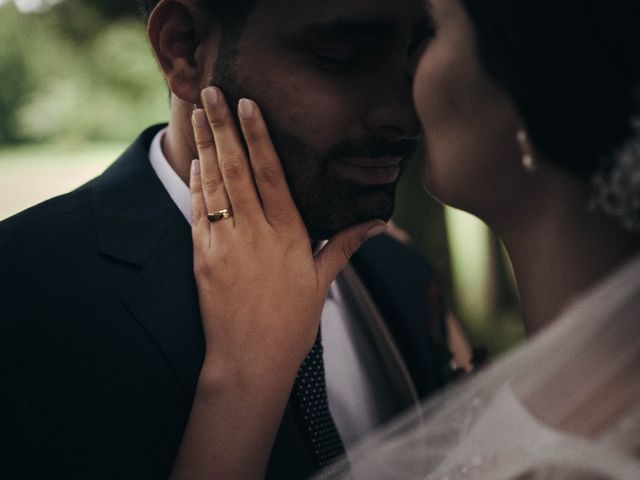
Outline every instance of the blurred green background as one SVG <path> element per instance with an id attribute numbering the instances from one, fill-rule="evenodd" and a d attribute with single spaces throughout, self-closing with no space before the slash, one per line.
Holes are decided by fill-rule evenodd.
<path id="1" fill-rule="evenodd" d="M 0 220 L 54 195 L 68 191 L 104 170 L 145 127 L 168 119 L 167 92 L 149 48 L 136 0 L 0 0 Z M 470 215 L 441 206 L 423 190 L 417 160 L 410 167 L 401 184 L 395 223 L 410 234 L 413 244 L 437 266 L 448 293 L 447 300 L 474 343 L 486 346 L 493 355 L 522 339 L 519 311 L 509 264 L 499 243 L 482 223 Z"/>

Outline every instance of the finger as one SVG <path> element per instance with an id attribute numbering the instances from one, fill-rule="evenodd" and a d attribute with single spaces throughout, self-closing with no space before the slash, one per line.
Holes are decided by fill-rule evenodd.
<path id="1" fill-rule="evenodd" d="M 238 103 L 238 112 L 244 137 L 247 144 L 252 169 L 256 185 L 258 189 L 265 215 L 269 223 L 273 225 L 281 225 L 290 224 L 292 218 L 300 218 L 288 186 L 282 166 L 273 144 L 263 117 L 257 105 L 251 100 L 242 98 Z"/>
<path id="2" fill-rule="evenodd" d="M 318 276 L 321 286 L 328 289 L 330 284 L 344 267 L 351 257 L 360 247 L 365 241 L 384 232 L 387 227 L 386 223 L 380 220 L 354 226 L 347 229 L 333 236 L 328 243 L 318 254 L 315 259 Z"/>
<path id="3" fill-rule="evenodd" d="M 207 247 L 210 242 L 210 230 L 208 225 L 207 210 L 203 194 L 200 164 L 199 160 L 193 160 L 191 165 L 190 178 L 191 204 L 192 232 L 194 247 L 194 252 L 200 248 Z"/>
<path id="4" fill-rule="evenodd" d="M 232 116 L 220 90 L 215 87 L 208 87 L 203 92 L 203 101 L 209 122 L 213 133 L 219 166 L 229 199 L 234 212 L 234 217 L 237 224 L 246 220 L 252 223 L 258 218 L 265 218 L 258 196 L 247 157 Z"/>
<path id="5" fill-rule="evenodd" d="M 203 196 L 206 212 L 209 213 L 215 212 L 229 207 L 230 205 L 222 175 L 219 168 L 214 141 L 205 112 L 201 109 L 195 109 L 192 116 L 194 133 L 197 148 L 200 161 L 200 168 Z M 215 222 L 218 224 L 232 224 L 232 222 Z"/>

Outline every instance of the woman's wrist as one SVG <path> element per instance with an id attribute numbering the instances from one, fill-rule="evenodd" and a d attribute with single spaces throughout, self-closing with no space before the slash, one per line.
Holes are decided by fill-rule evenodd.
<path id="1" fill-rule="evenodd" d="M 293 385 L 299 366 L 296 362 L 271 361 L 267 358 L 259 359 L 247 364 L 236 361 L 227 360 L 206 355 L 198 379 L 198 389 L 205 393 L 218 394 L 222 391 L 227 393 L 231 391 L 239 395 L 254 395 L 258 390 L 262 393 L 285 390 L 289 392 Z"/>

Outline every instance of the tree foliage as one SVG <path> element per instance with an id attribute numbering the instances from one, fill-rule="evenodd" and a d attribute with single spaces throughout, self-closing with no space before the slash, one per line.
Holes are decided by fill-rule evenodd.
<path id="1" fill-rule="evenodd" d="M 0 40 L 5 47 L 0 52 L 0 143 L 14 143 L 23 141 L 66 140 L 130 140 L 137 131 L 151 123 L 165 120 L 168 114 L 166 89 L 148 45 L 142 20 L 135 1 L 67 0 L 39 13 L 22 13 L 12 3 L 0 7 Z"/>

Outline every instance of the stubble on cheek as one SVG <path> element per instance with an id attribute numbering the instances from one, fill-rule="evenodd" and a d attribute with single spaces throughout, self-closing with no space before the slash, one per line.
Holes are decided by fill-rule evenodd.
<path id="1" fill-rule="evenodd" d="M 230 102 L 246 96 L 257 102 L 265 118 L 270 134 L 283 166 L 292 195 L 311 237 L 315 239 L 329 238 L 338 231 L 356 223 L 375 218 L 388 219 L 393 211 L 395 185 L 388 188 L 364 188 L 342 179 L 329 168 L 329 151 L 347 137 L 354 125 L 349 125 L 348 113 L 350 105 L 338 95 L 328 94 L 322 81 L 284 75 L 238 75 L 239 65 L 234 65 L 233 74 L 225 73 L 217 76 L 218 85 L 222 88 Z"/>

